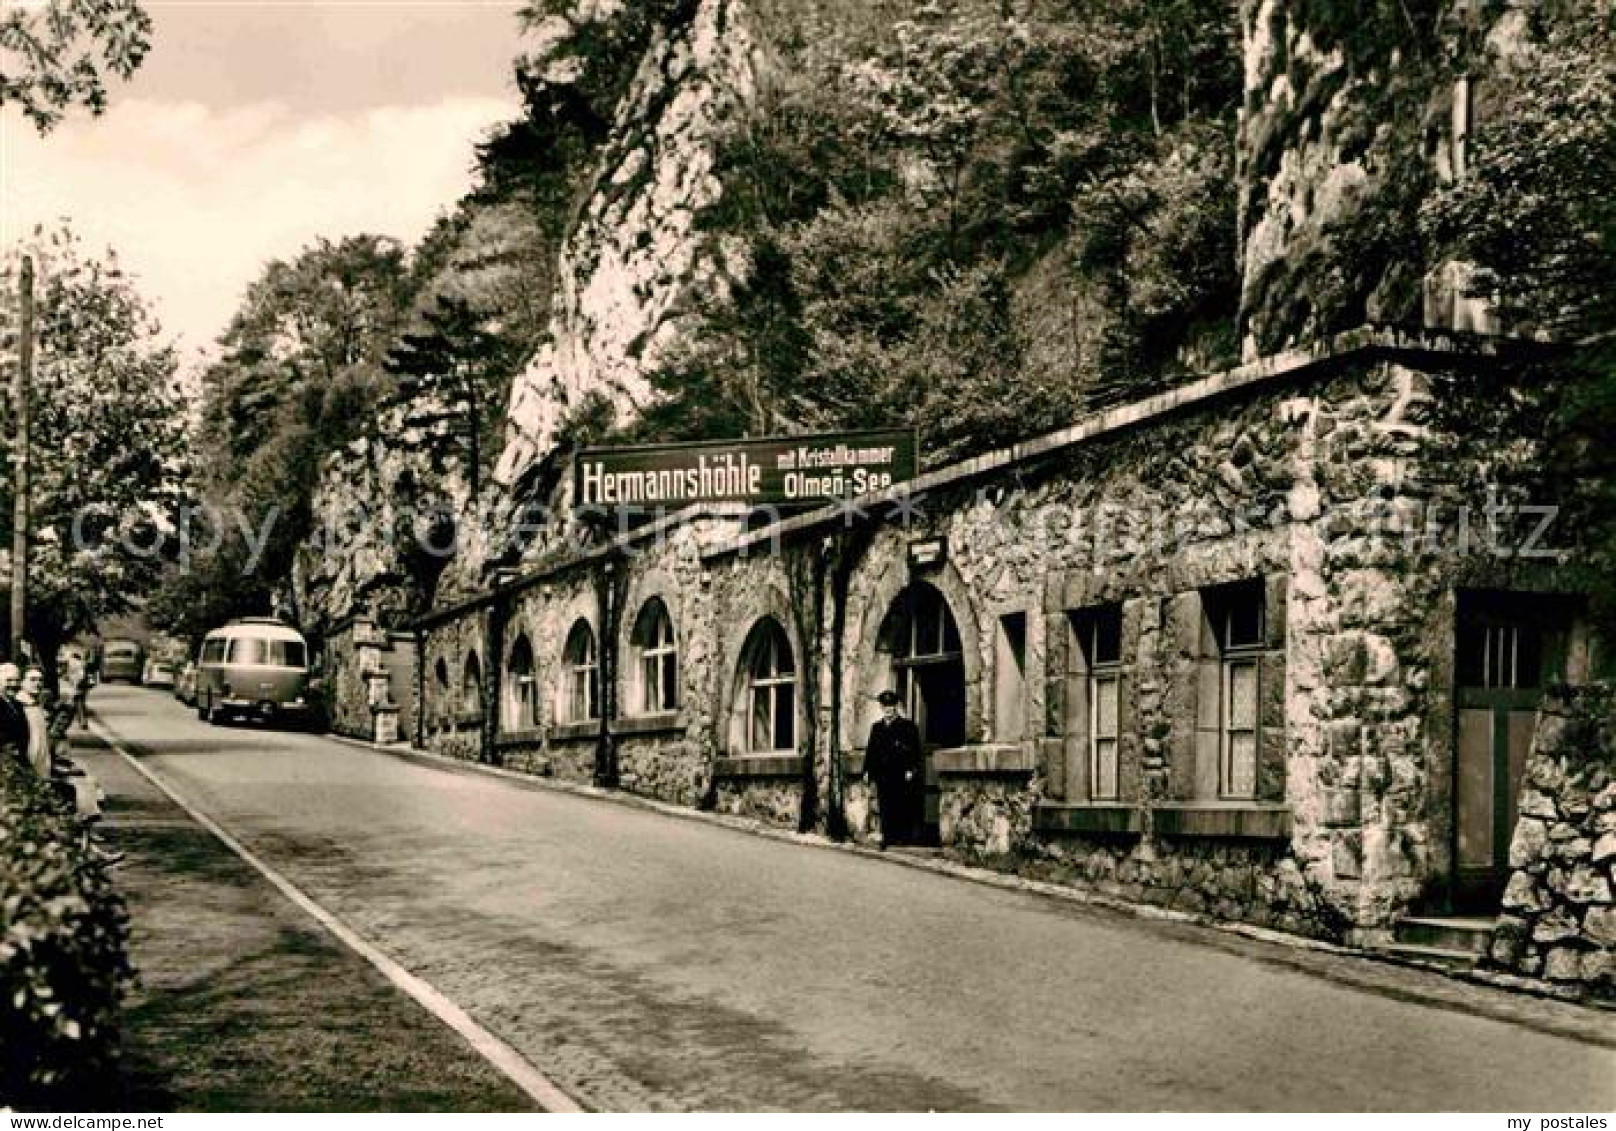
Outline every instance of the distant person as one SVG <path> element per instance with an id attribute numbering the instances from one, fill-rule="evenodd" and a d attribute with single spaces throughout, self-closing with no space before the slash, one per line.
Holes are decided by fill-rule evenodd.
<path id="1" fill-rule="evenodd" d="M 28 734 L 25 759 L 43 781 L 52 778 L 52 738 L 50 722 L 44 706 L 45 672 L 37 666 L 31 666 L 24 672 L 17 696 L 27 722 Z"/>
<path id="2" fill-rule="evenodd" d="M 31 665 L 23 675 L 18 695 L 27 719 L 28 731 L 27 760 L 42 780 L 50 783 L 64 802 L 80 818 L 82 847 L 92 857 L 107 865 L 116 865 L 124 859 L 124 853 L 108 850 L 93 841 L 90 830 L 93 823 L 100 820 L 102 791 L 98 783 L 69 757 L 56 755 L 57 734 L 52 727 L 44 704 L 45 674 L 41 668 Z"/>
<path id="3" fill-rule="evenodd" d="M 69 722 L 84 728 L 88 726 L 87 715 L 87 697 L 90 685 L 90 678 L 87 664 L 82 657 L 74 656 L 69 659 L 62 683 L 62 697 L 68 707 L 67 716 Z"/>
<path id="4" fill-rule="evenodd" d="M 13 663 L 0 664 L 0 756 L 11 757 L 26 763 L 30 735 L 24 708 L 18 697 L 23 680 L 23 673 L 19 666 Z"/>
<path id="5" fill-rule="evenodd" d="M 921 838 L 924 810 L 924 755 L 918 726 L 899 712 L 899 696 L 893 690 L 884 690 L 877 697 L 883 716 L 873 724 L 865 748 L 864 779 L 875 784 L 880 816 L 882 845 L 918 843 Z"/>

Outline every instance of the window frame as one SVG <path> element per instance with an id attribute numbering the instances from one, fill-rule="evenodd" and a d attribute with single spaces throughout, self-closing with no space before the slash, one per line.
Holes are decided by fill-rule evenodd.
<path id="1" fill-rule="evenodd" d="M 796 752 L 797 673 L 793 648 L 789 636 L 776 618 L 769 616 L 760 619 L 748 633 L 748 640 L 744 650 L 743 717 L 741 721 L 741 744 L 748 753 L 769 754 Z M 759 715 L 765 719 L 769 745 L 760 745 L 757 740 Z M 781 742 L 780 727 L 786 727 L 785 742 Z"/>
<path id="2" fill-rule="evenodd" d="M 1107 603 L 1084 610 L 1081 623 L 1082 633 L 1080 640 L 1086 662 L 1085 689 L 1087 704 L 1087 727 L 1086 744 L 1088 801 L 1115 802 L 1121 800 L 1121 689 L 1123 670 L 1121 639 L 1121 603 Z M 1102 733 L 1101 720 L 1102 689 L 1108 691 L 1111 701 L 1111 728 L 1109 734 Z M 1101 752 L 1101 742 L 1110 742 L 1109 775 Z M 1115 645 L 1114 655 L 1102 655 L 1102 643 Z M 1109 776 L 1110 789 L 1101 788 Z"/>
<path id="3" fill-rule="evenodd" d="M 1218 799 L 1230 801 L 1256 801 L 1259 790 L 1258 781 L 1261 752 L 1262 657 L 1266 650 L 1267 614 L 1265 593 L 1259 583 L 1232 586 L 1217 594 L 1209 611 L 1219 665 L 1218 696 Z M 1249 671 L 1250 692 L 1248 701 L 1249 720 L 1235 718 L 1240 680 Z M 1254 612 L 1254 632 L 1250 638 L 1234 639 L 1238 620 Z M 1241 758 L 1249 760 L 1249 767 L 1238 764 Z"/>
<path id="4" fill-rule="evenodd" d="M 635 690 L 634 703 L 638 715 L 648 716 L 676 712 L 680 705 L 678 639 L 670 608 L 661 597 L 652 596 L 643 603 L 635 620 L 631 640 L 633 644 Z"/>
<path id="5" fill-rule="evenodd" d="M 599 643 L 594 627 L 585 617 L 579 617 L 574 622 L 564 643 L 562 658 L 564 676 L 557 713 L 563 723 L 578 724 L 600 721 L 599 672 Z"/>
<path id="6" fill-rule="evenodd" d="M 475 651 L 470 651 L 463 665 L 459 684 L 458 699 L 459 710 L 466 714 L 474 713 L 481 715 L 484 709 L 483 671 L 479 656 Z"/>
<path id="7" fill-rule="evenodd" d="M 963 641 L 958 620 L 946 595 L 934 585 L 919 581 L 911 583 L 894 612 L 902 618 L 902 627 L 890 656 L 890 663 L 897 685 L 897 691 L 908 716 L 921 730 L 924 745 L 931 747 L 951 745 L 938 739 L 931 712 L 927 711 L 919 675 L 926 669 L 958 664 L 962 683 L 966 683 Z M 916 614 L 929 611 L 936 612 L 935 636 L 936 650 L 923 650 L 922 628 L 931 631 L 931 618 Z M 962 701 L 959 743 L 969 742 L 969 712 Z M 931 610 L 924 609 L 917 597 L 922 594 L 926 603 L 934 603 Z M 968 684 L 961 692 L 962 697 L 969 695 Z"/>
<path id="8" fill-rule="evenodd" d="M 535 729 L 539 724 L 538 697 L 537 693 L 538 675 L 535 652 L 526 633 L 521 633 L 513 643 L 509 660 L 506 665 L 502 725 L 507 731 L 523 731 Z M 525 648 L 526 671 L 518 671 L 518 657 Z"/>

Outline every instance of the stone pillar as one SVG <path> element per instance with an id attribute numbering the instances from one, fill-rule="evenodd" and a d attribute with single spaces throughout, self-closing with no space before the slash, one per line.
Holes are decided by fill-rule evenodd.
<path id="1" fill-rule="evenodd" d="M 374 622 L 359 619 L 353 626 L 353 633 L 359 677 L 365 689 L 365 705 L 371 715 L 369 731 L 371 739 L 378 744 L 388 744 L 398 741 L 398 708 L 392 699 L 389 674 L 382 659 L 382 651 L 390 645 L 390 641 Z"/>

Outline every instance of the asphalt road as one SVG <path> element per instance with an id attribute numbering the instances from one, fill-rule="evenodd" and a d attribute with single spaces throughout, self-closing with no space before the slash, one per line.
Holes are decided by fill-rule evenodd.
<path id="1" fill-rule="evenodd" d="M 878 859 L 770 840 L 709 824 L 376 753 L 312 735 L 206 725 L 163 692 L 98 686 L 90 706 L 114 734 L 140 745 L 142 763 L 371 942 L 460 1005 L 583 1104 L 602 1109 L 1174 1109 L 1606 1111 L 1616 1107 L 1616 1052 L 1505 1019 L 1513 1012 L 1611 1037 L 1610 1016 L 1343 957 L 1321 957 L 1190 926 L 1149 921 L 917 871 Z"/>

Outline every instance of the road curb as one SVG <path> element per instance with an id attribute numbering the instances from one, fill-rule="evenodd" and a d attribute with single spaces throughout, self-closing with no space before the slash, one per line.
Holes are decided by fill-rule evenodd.
<path id="1" fill-rule="evenodd" d="M 196 824 L 201 827 L 265 879 L 288 901 L 315 920 L 327 933 L 378 971 L 385 979 L 465 1040 L 480 1056 L 538 1104 L 544 1112 L 575 1114 L 586 1110 L 513 1047 L 481 1025 L 449 997 L 387 955 L 339 917 L 313 899 L 178 792 L 130 751 L 145 748 L 120 736 L 98 718 L 91 718 L 87 729 Z"/>
<path id="2" fill-rule="evenodd" d="M 379 744 L 329 732 L 324 737 L 350 747 L 452 771 L 487 776 L 529 789 L 579 796 L 799 846 L 845 853 L 1002 890 L 1039 896 L 1068 905 L 1101 909 L 1135 919 L 1170 923 L 1275 946 L 1287 950 L 1364 961 L 1368 966 L 1397 968 L 1441 976 L 1445 982 L 1504 994 L 1509 1005 L 1530 999 L 1587 1012 L 1591 1020 L 1612 1012 L 1605 1007 L 1557 993 L 1552 987 L 1482 971 L 1457 971 L 1419 960 L 1351 947 L 1247 924 L 1222 922 L 1211 918 L 944 859 L 912 854 L 902 849 L 880 850 L 815 834 L 786 831 L 749 818 L 694 809 L 620 791 L 468 761 L 405 744 Z M 1456 1001 L 1435 992 L 1379 985 L 1370 980 L 1293 961 L 1286 966 L 1342 985 L 1452 1011 L 1467 1012 L 1598 1047 L 1616 1049 L 1616 1033 L 1597 1033 L 1572 1023 L 1521 1016 L 1483 1001 Z"/>

